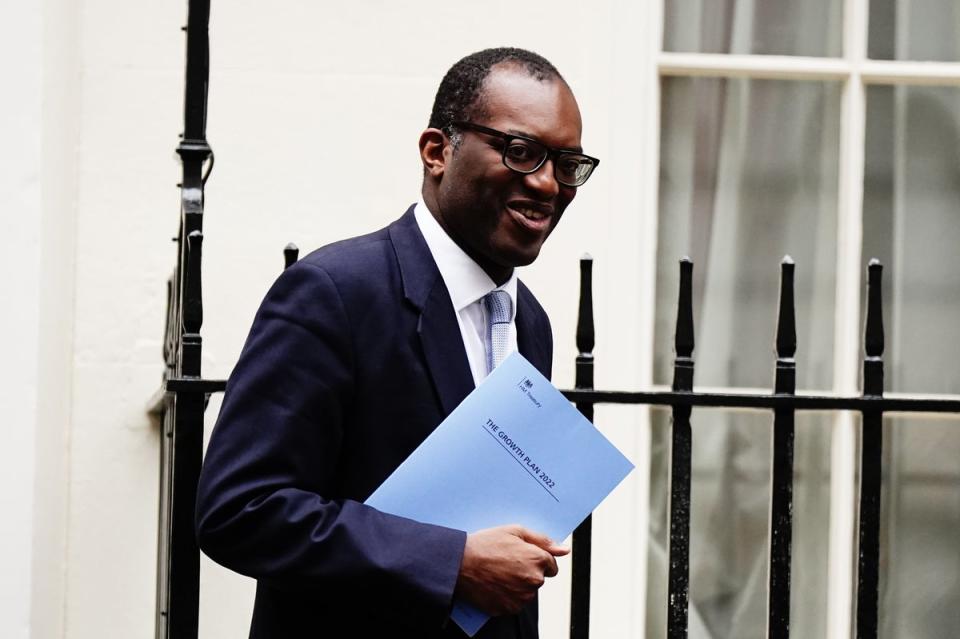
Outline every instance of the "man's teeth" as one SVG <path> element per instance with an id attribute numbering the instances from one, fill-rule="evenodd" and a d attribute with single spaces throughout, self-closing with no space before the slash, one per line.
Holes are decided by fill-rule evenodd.
<path id="1" fill-rule="evenodd" d="M 541 220 L 546 218 L 547 214 L 541 211 L 536 210 L 527 208 L 519 208 L 514 209 L 524 217 L 533 220 Z"/>

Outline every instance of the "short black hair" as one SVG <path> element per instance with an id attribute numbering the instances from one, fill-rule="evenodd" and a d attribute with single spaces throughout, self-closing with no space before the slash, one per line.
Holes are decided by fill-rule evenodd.
<path id="1" fill-rule="evenodd" d="M 512 63 L 525 70 L 538 81 L 565 81 L 553 64 L 538 54 L 519 48 L 502 47 L 486 49 L 469 55 L 456 62 L 446 73 L 439 86 L 434 102 L 428 126 L 442 130 L 449 136 L 453 137 L 453 121 L 468 121 L 483 114 L 482 85 L 494 66 L 503 63 Z"/>

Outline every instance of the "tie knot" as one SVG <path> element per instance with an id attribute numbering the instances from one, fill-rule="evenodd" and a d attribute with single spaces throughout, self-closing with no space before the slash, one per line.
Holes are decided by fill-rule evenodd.
<path id="1" fill-rule="evenodd" d="M 492 324 L 508 323 L 511 321 L 512 309 L 512 301 L 508 293 L 503 290 L 498 289 L 490 292 L 484 298 L 484 303 L 488 316 L 488 321 Z"/>

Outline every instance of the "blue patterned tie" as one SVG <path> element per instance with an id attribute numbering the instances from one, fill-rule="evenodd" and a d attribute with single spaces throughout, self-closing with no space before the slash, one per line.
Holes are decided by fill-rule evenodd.
<path id="1" fill-rule="evenodd" d="M 487 316 L 487 329 L 486 333 L 487 361 L 488 373 L 501 363 L 508 353 L 509 333 L 512 311 L 512 300 L 507 292 L 497 289 L 484 296 L 483 301 Z"/>

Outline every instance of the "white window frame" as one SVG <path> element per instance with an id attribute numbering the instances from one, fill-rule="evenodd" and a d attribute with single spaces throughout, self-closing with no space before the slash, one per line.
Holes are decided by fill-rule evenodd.
<path id="1" fill-rule="evenodd" d="M 647 5 L 643 22 L 646 46 L 636 47 L 642 61 L 640 84 L 646 88 L 641 139 L 645 141 L 642 165 L 640 206 L 644 212 L 645 246 L 656 249 L 661 121 L 660 112 L 660 81 L 666 77 L 712 77 L 789 80 L 832 80 L 842 82 L 837 223 L 837 271 L 835 301 L 833 393 L 858 395 L 861 360 L 861 283 L 865 267 L 861 253 L 866 108 L 866 90 L 869 85 L 917 85 L 960 86 L 960 62 L 923 62 L 867 59 L 869 0 L 844 0 L 841 58 L 663 52 L 663 21 L 665 0 L 655 0 Z M 835 415 L 831 451 L 827 638 L 850 639 L 854 636 L 854 598 L 856 590 L 856 567 L 858 433 L 856 415 L 846 412 Z M 647 251 L 641 279 L 646 311 L 640 317 L 647 344 L 639 355 L 648 363 L 648 371 L 640 377 L 652 386 L 652 349 L 656 280 L 656 250 Z M 643 494 L 638 525 L 642 547 L 646 547 L 649 512 L 648 495 Z M 645 551 L 637 560 L 639 601 L 645 601 L 647 568 Z M 649 425 L 647 421 L 645 436 L 647 458 L 638 463 L 638 471 L 649 470 Z"/>

